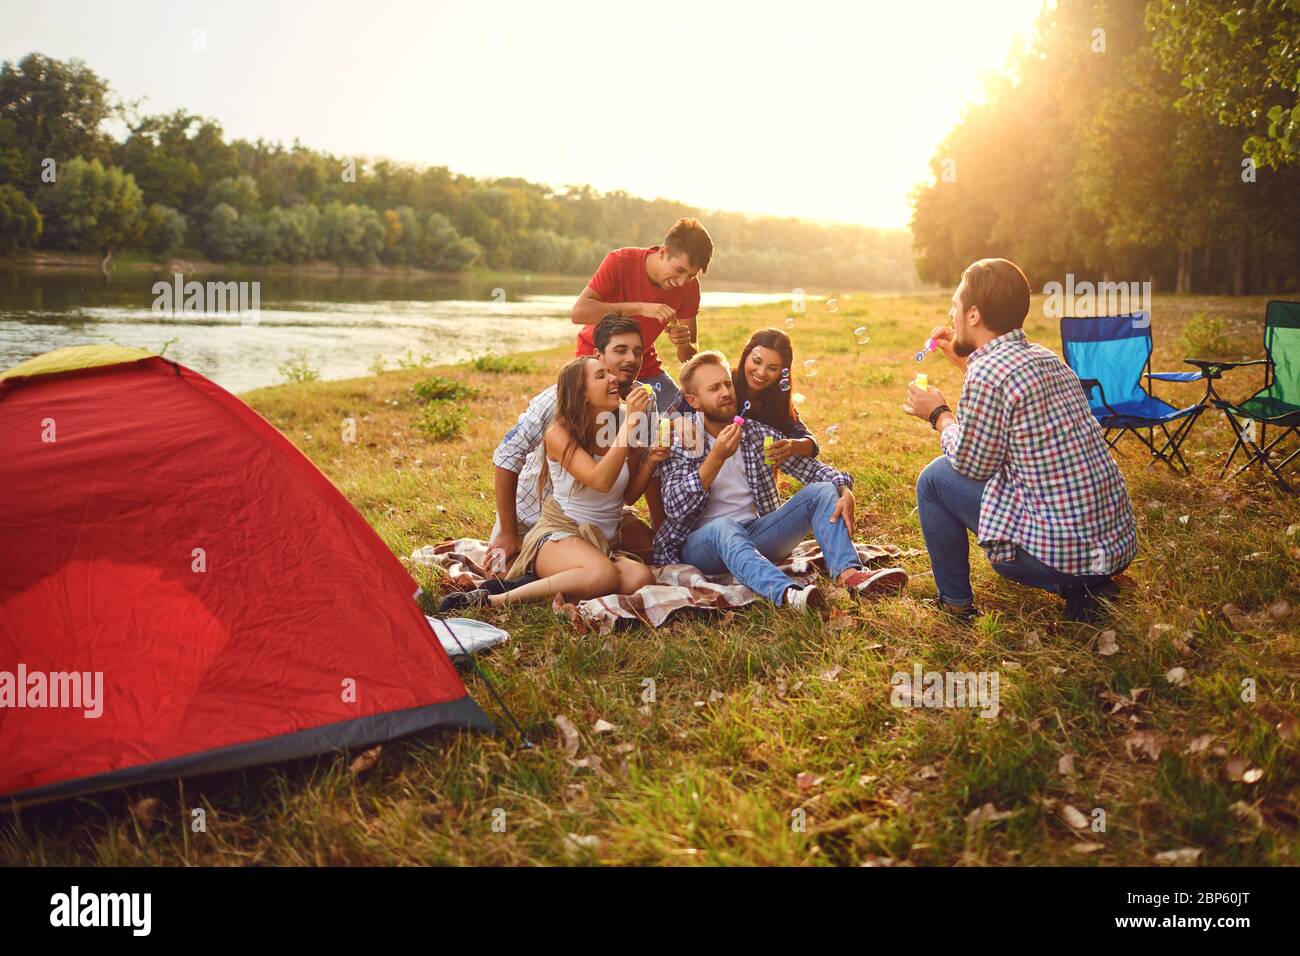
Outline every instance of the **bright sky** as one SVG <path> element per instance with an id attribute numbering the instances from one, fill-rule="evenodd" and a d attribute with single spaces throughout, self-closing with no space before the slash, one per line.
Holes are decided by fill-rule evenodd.
<path id="1" fill-rule="evenodd" d="M 480 176 L 517 176 L 558 186 L 576 182 L 650 198 L 674 198 L 697 206 L 891 227 L 908 223 L 908 191 L 928 176 L 927 161 L 987 72 L 1002 67 L 1017 35 L 1027 36 L 1042 0 L 837 0 L 701 0 L 651 3 L 513 0 L 318 0 L 296 4 L 277 0 L 137 0 L 122 4 L 75 0 L 4 0 L 0 13 L 0 59 L 17 59 L 31 51 L 83 60 L 126 99 L 144 99 L 144 112 L 168 112 L 180 108 L 219 119 L 228 136 L 302 143 L 342 155 L 384 156 Z M 202 30 L 206 50 L 195 53 L 195 30 Z"/>

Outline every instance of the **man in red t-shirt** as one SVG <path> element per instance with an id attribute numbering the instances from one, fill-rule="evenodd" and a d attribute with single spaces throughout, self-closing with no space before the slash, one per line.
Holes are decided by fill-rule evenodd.
<path id="1" fill-rule="evenodd" d="M 696 355 L 697 317 L 700 301 L 699 274 L 707 272 L 714 244 L 702 225 L 696 219 L 679 219 L 659 246 L 622 248 L 609 252 L 573 306 L 572 322 L 584 326 L 578 337 L 576 356 L 594 355 L 593 332 L 595 323 L 610 312 L 634 318 L 641 327 L 646 351 L 637 381 L 654 386 L 659 412 L 668 413 L 680 394 L 676 382 L 662 367 L 654 343 L 665 328 L 681 363 Z"/>

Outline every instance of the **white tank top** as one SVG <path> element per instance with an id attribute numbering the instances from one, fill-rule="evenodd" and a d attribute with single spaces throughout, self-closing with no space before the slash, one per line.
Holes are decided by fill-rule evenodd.
<path id="1" fill-rule="evenodd" d="M 565 514 L 578 524 L 591 523 L 600 529 L 608 541 L 613 543 L 620 527 L 624 503 L 623 496 L 629 480 L 628 466 L 625 460 L 613 487 L 607 492 L 602 493 L 582 484 L 556 462 L 548 457 L 547 462 L 552 488 L 552 494 Z M 594 456 L 594 461 L 600 462 L 604 456 Z"/>

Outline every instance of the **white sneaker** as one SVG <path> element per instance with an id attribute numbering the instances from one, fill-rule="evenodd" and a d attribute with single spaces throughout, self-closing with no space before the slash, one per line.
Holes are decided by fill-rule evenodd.
<path id="1" fill-rule="evenodd" d="M 823 607 L 825 603 L 824 595 L 816 585 L 808 585 L 801 588 L 791 587 L 786 590 L 784 597 L 784 606 L 793 610 L 806 611 Z"/>

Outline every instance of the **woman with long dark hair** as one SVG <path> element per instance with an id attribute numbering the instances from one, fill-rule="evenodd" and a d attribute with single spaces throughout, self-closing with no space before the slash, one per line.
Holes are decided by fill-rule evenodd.
<path id="1" fill-rule="evenodd" d="M 539 520 L 523 540 L 522 548 L 507 578 L 537 578 L 504 593 L 490 594 L 486 589 L 452 593 L 442 601 L 441 610 L 551 599 L 557 593 L 572 602 L 615 593 L 629 594 L 655 581 L 651 570 L 637 558 L 618 549 L 624 505 L 637 502 L 654 477 L 656 466 L 670 455 L 668 447 L 632 448 L 630 438 L 650 408 L 648 392 L 636 387 L 628 395 L 626 413 L 620 416 L 619 382 L 596 357 L 573 358 L 558 374 L 555 415 L 544 436 L 545 465 L 539 477 L 539 498 L 544 500 Z"/>
<path id="2" fill-rule="evenodd" d="M 778 328 L 766 328 L 753 333 L 742 351 L 737 365 L 732 374 L 738 409 L 749 403 L 745 416 L 777 429 L 786 437 L 773 443 L 765 452 L 769 463 L 779 465 L 791 456 L 818 457 L 819 446 L 809 430 L 800 419 L 794 405 L 790 374 L 793 364 L 793 350 L 789 336 Z"/>

